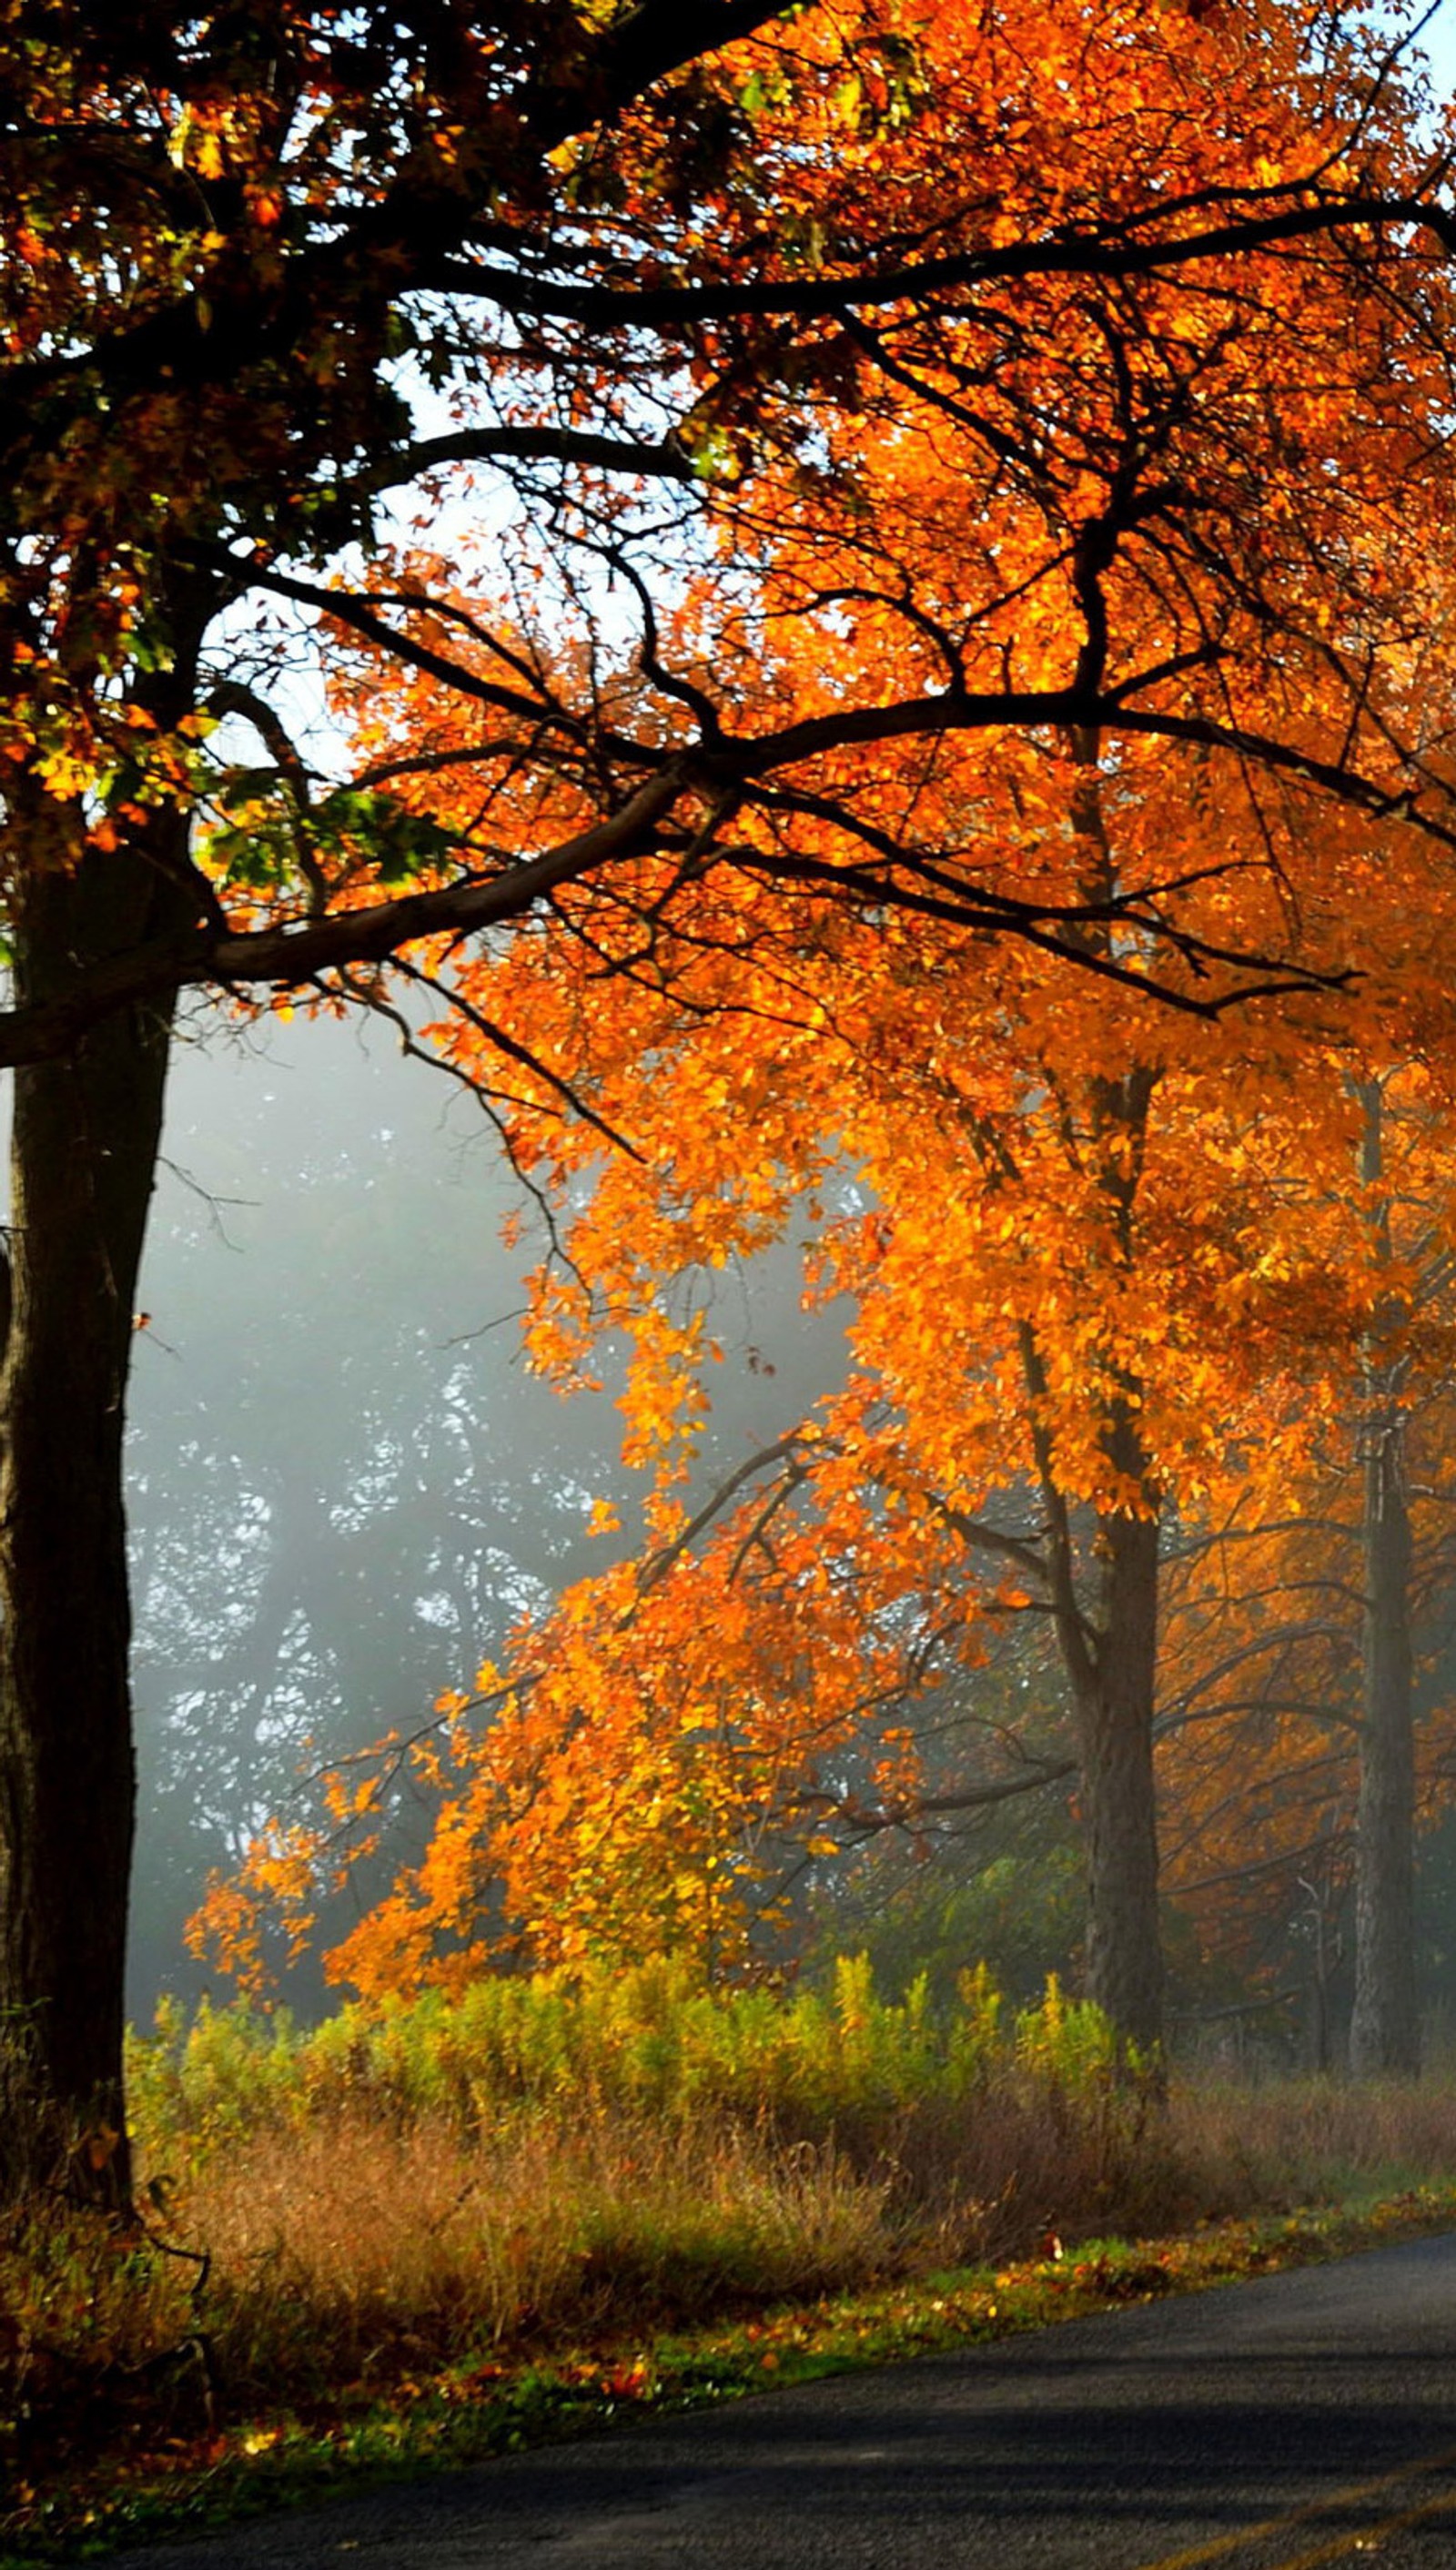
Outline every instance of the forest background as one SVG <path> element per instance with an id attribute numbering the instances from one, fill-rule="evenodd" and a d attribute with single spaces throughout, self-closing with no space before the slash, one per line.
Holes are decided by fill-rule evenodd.
<path id="1" fill-rule="evenodd" d="M 310 1766 L 421 1722 L 438 1696 L 503 1645 L 513 1621 L 599 1566 L 605 1540 L 587 1531 L 603 1498 L 624 1521 L 612 1550 L 641 1538 L 642 1476 L 622 1467 L 621 1360 L 600 1391 L 563 1396 L 527 1369 L 520 1347 L 521 1261 L 499 1234 L 520 1193 L 475 1109 L 425 1065 L 396 1060 L 394 1036 L 298 1018 L 240 1027 L 207 1022 L 175 1072 L 169 1146 L 146 1260 L 132 1418 L 131 1511 L 138 1581 L 138 1703 L 142 1798 L 128 2005 L 145 2027 L 162 1996 L 225 1998 L 233 1985 L 185 1934 L 212 1873 L 231 1873 L 261 1817 L 298 1810 Z M 943 1992 L 966 1960 L 987 1960 L 1019 2002 L 1033 1998 L 1050 1970 L 1075 1986 L 1083 1925 L 1075 1822 L 1064 1779 L 1023 1803 L 953 1817 L 934 1852 L 880 1851 L 819 1867 L 807 1956 L 865 1945 L 889 1984 L 927 1967 Z M 1174 1922 L 1178 2040 L 1290 2066 L 1339 2049 L 1351 1996 L 1349 1764 L 1327 1802 L 1326 1877 L 1310 1886 L 1302 1833 L 1281 1865 L 1257 1872 L 1252 1934 L 1236 1907 L 1202 1952 L 1191 1922 Z M 698 1479 L 706 1492 L 842 1380 L 844 1306 L 802 1310 L 798 1258 L 785 1250 L 721 1281 L 715 1314 L 728 1357 L 716 1379 L 712 1443 Z M 1456 1987 L 1456 1835 L 1441 1817 L 1438 1785 L 1419 1841 L 1417 1933 L 1422 2009 L 1438 2054 Z M 1421 1714 L 1428 1739 L 1441 1730 L 1450 1592 L 1437 1584 L 1425 1614 Z M 289 1965 L 274 1939 L 275 1992 L 306 2020 L 334 2004 L 315 1942 Z M 1324 1963 L 1330 2021 L 1320 2026 L 1317 1970 Z"/>

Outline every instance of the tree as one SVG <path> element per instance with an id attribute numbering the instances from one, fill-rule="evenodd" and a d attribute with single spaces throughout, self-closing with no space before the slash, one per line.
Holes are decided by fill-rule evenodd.
<path id="1" fill-rule="evenodd" d="M 665 1469 L 652 1551 L 572 1590 L 480 1683 L 482 1701 L 451 1698 L 443 1752 L 427 1728 L 417 1762 L 440 1806 L 432 1851 L 331 1958 L 334 1970 L 371 1992 L 470 1973 L 505 1946 L 557 1961 L 663 1938 L 688 1948 L 705 1866 L 714 1871 L 714 1953 L 742 1960 L 779 1901 L 785 1849 L 803 1863 L 881 1828 L 914 1832 L 1075 1771 L 1088 1848 L 1088 1982 L 1133 2043 L 1162 2035 L 1154 1743 L 1173 1739 L 1179 1857 L 1239 1841 L 1266 1786 L 1283 1848 L 1317 1755 L 1290 1740 L 1328 1700 L 1291 1712 L 1287 1656 L 1331 1628 L 1299 1612 L 1298 1590 L 1335 1584 L 1317 1470 L 1330 1445 L 1347 1445 L 1373 1315 L 1388 1312 L 1393 1273 L 1348 1178 L 1363 1108 L 1349 1079 L 1306 1077 L 1311 1043 L 1302 1008 L 1265 1013 L 1256 1029 L 1177 1032 L 1133 999 L 1087 1005 L 1025 952 L 997 964 L 906 923 L 882 970 L 882 936 L 799 962 L 800 1017 L 775 1008 L 776 970 L 754 987 L 739 958 L 728 1007 L 716 958 L 673 975 L 666 1002 L 608 995 L 571 1039 L 606 1119 L 631 1117 L 635 1151 L 602 1162 L 592 1129 L 568 1140 L 520 1107 L 516 1146 L 550 1155 L 572 1275 L 542 1274 L 536 1346 L 578 1368 L 601 1327 L 631 1341 L 633 1453 Z M 821 1285 L 851 1297 L 851 1382 L 696 1509 L 673 1489 L 704 1405 L 705 1321 L 682 1282 L 789 1220 L 814 1182 L 829 1199 L 812 1253 Z M 929 1786 L 919 1742 L 1010 1619 L 1031 1612 L 1055 1631 L 1075 1736 L 1047 1753 L 1011 1715 L 1012 1756 L 948 1792 Z M 492 1020 L 549 1025 L 571 968 L 545 949 L 468 968 L 470 1004 Z M 322 1848 L 306 1834 L 259 1849 L 253 1890 L 302 1889 Z M 1415 1006 L 1449 983 L 1452 924 L 1432 884 Z M 1161 1701 L 1156 1681 L 1165 1522 L 1181 1560 Z M 1402 982 L 1395 973 L 1372 996 L 1374 1021 L 1398 1039 Z M 1420 1353 L 1440 1381 L 1450 1345 L 1430 1306 Z M 772 1165 L 753 1146 L 781 1101 Z M 632 1094 L 644 1053 L 656 1067 L 651 1098 Z M 1281 1680 L 1277 1705 L 1250 1675 L 1260 1665 Z M 1426 1170 L 1423 1220 L 1442 1219 Z M 748 1112 L 713 1113 L 734 1088 Z"/>
<path id="2" fill-rule="evenodd" d="M 0 1398 L 0 1973 L 7 2151 L 22 2176 L 52 2165 L 46 2115 L 85 2138 L 71 2181 L 126 2195 L 120 1997 L 133 1789 L 120 1456 L 135 1280 L 158 1146 L 170 1025 L 181 993 L 323 988 L 365 1002 L 400 952 L 526 923 L 575 943 L 636 907 L 643 936 L 707 894 L 730 943 L 760 934 L 759 899 L 781 944 L 914 904 L 959 926 L 1027 935 L 1087 966 L 1073 900 L 1005 787 L 954 848 L 901 827 L 934 741 L 946 749 L 1067 725 L 1167 756 L 1174 803 L 1209 759 L 1275 778 L 1284 807 L 1316 793 L 1450 837 L 1439 783 L 1381 723 L 1379 673 L 1405 633 L 1390 544 L 1435 542 L 1446 384 L 1441 180 L 1382 34 L 1340 22 L 1320 52 L 1298 13 L 1140 20 L 1092 5 L 1026 43 L 1017 18 L 778 15 L 761 0 L 600 12 L 439 0 L 348 13 L 287 0 L 199 17 L 150 1 L 123 22 L 76 1 L 14 18 L 0 60 L 6 151 L 1 258 L 6 891 L 15 1001 L 0 1021 L 0 1062 L 15 1069 L 10 1319 Z M 289 662 L 351 642 L 378 684 L 427 673 L 471 715 L 469 808 L 437 822 L 404 789 L 433 750 L 341 780 L 298 748 Z M 372 522 L 379 492 L 487 466 L 519 499 L 484 618 L 414 561 L 386 564 Z M 1118 912 L 1179 1001 L 1203 1009 L 1271 978 L 1156 867 Z M 962 597 L 943 613 L 933 572 L 947 484 L 893 483 L 901 429 L 926 411 L 955 454 Z M 868 435 L 893 519 L 888 558 L 854 498 Z M 595 607 L 609 574 L 641 611 L 637 648 Z M 448 396 L 449 428 L 419 427 L 411 385 Z M 496 1029 L 497 1086 L 535 1047 Z M 1089 969 L 1147 980 L 1144 951 Z M 1274 729 L 1250 718 L 1272 666 Z"/>
<path id="3" fill-rule="evenodd" d="M 1413 2073 L 1419 2065 L 1414 1889 L 1416 1815 L 1435 1816 L 1449 1729 L 1445 1697 L 1426 1695 L 1424 1741 L 1416 1737 L 1417 1674 L 1449 1589 L 1450 1277 L 1449 1047 L 1433 1061 L 1347 1062 L 1342 1080 L 1353 1186 L 1303 1152 L 1287 1177 L 1291 1220 L 1355 1281 L 1346 1330 L 1307 1355 L 1300 1398 L 1316 1363 L 1326 1379 L 1323 1435 L 1278 1489 L 1245 1490 L 1229 1522 L 1187 1540 L 1173 1578 L 1183 1630 L 1165 1682 L 1165 1718 L 1191 1731 L 1169 1751 L 1182 1810 L 1176 1873 L 1213 1870 L 1224 1901 L 1243 1866 L 1265 1927 L 1308 1903 L 1321 1911 L 1353 1870 L 1355 1998 L 1350 2059 L 1359 2073 Z M 1388 993 L 1381 1010 L 1396 1048 L 1399 1017 Z M 1246 1817 L 1251 1790 L 1264 1802 L 1256 1832 Z"/>
<path id="4" fill-rule="evenodd" d="M 1363 1352 L 1362 1485 L 1363 1627 L 1359 1805 L 1356 1830 L 1355 1994 L 1350 2037 L 1351 2069 L 1357 2074 L 1415 2074 L 1420 2058 L 1414 1920 L 1414 1834 L 1416 1799 L 1411 1592 L 1413 1567 L 1412 1514 L 1407 1482 L 1407 1437 L 1403 1399 L 1409 1361 L 1401 1347 L 1404 1299 L 1390 1272 L 1394 1257 L 1384 1149 L 1385 1101 L 1381 1081 L 1362 1082 L 1359 1176 L 1370 1197 L 1374 1256 L 1387 1287 L 1375 1307 Z"/>

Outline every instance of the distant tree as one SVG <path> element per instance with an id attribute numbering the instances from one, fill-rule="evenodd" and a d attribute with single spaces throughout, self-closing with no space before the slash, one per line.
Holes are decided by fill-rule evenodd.
<path id="1" fill-rule="evenodd" d="M 1429 1826 L 1450 1789 L 1450 1685 L 1422 1684 L 1422 1665 L 1438 1653 L 1453 1582 L 1450 1449 L 1456 1342 L 1453 1338 L 1449 1054 L 1346 1072 L 1351 1179 L 1306 1157 L 1285 1179 L 1292 1219 L 1366 1282 L 1345 1329 L 1306 1353 L 1304 1387 L 1324 1377 L 1317 1446 L 1272 1489 L 1239 1494 L 1223 1521 L 1186 1530 L 1167 1582 L 1174 1623 L 1162 1681 L 1169 1787 L 1179 1812 L 1173 1873 L 1186 1886 L 1206 1876 L 1227 1940 L 1333 1908 L 1335 1892 L 1352 1891 L 1354 1989 L 1350 2060 L 1360 2074 L 1413 2074 L 1419 2063 L 1415 1875 L 1417 1818 Z"/>

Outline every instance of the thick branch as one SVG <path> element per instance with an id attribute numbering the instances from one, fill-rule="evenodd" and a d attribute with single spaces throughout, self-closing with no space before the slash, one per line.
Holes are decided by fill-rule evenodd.
<path id="1" fill-rule="evenodd" d="M 853 1831 L 869 1837 L 892 1829 L 914 1828 L 925 1818 L 989 1808 L 1079 1774 L 1080 1761 L 1068 1758 L 1028 1767 L 1024 1774 L 938 1795 L 916 1798 L 902 1806 L 868 1809 L 855 1801 L 824 1794 L 807 1795 L 803 1799 L 837 1816 Z"/>
<path id="2" fill-rule="evenodd" d="M 665 76 L 755 32 L 757 28 L 789 13 L 782 0 L 640 0 L 640 5 L 610 31 L 602 41 L 595 66 L 598 113 L 615 113 Z M 579 127 L 580 103 L 566 96 L 557 112 L 572 121 L 560 124 L 552 140 L 563 140 Z M 532 117 L 537 130 L 552 123 L 549 112 Z"/>
<path id="3" fill-rule="evenodd" d="M 1048 1570 L 1043 1549 L 1038 1539 L 1019 1537 L 993 1527 L 956 1508 L 937 1502 L 937 1513 L 967 1546 L 988 1552 L 1014 1562 L 1027 1573 L 1045 1583 Z"/>
<path id="4" fill-rule="evenodd" d="M 845 310 L 904 305 L 958 290 L 1022 281 L 1038 276 L 1118 281 L 1221 259 L 1245 259 L 1253 252 L 1361 226 L 1416 227 L 1432 232 L 1447 252 L 1456 247 L 1456 216 L 1418 197 L 1370 195 L 1328 197 L 1230 220 L 1200 230 L 1152 239 L 1089 230 L 961 252 L 884 269 L 789 277 L 733 284 L 642 287 L 580 285 L 487 264 L 448 263 L 435 281 L 443 288 L 494 302 L 500 309 L 625 328 L 678 325 L 750 316 L 833 317 Z M 1165 218 L 1163 209 L 1150 207 L 1143 223 Z"/>
<path id="5" fill-rule="evenodd" d="M 0 1014 L 0 1069 L 63 1055 L 96 1023 L 117 1009 L 170 999 L 180 988 L 252 984 L 294 987 L 344 965 L 384 961 L 402 945 L 437 934 L 465 935 L 521 916 L 552 888 L 643 850 L 681 793 L 697 790 L 723 800 L 755 781 L 845 747 L 1011 726 L 1031 730 L 1102 724 L 1110 731 L 1144 731 L 1227 749 L 1267 767 L 1297 776 L 1365 812 L 1407 818 L 1440 842 L 1456 849 L 1456 827 L 1412 810 L 1373 781 L 1237 727 L 1130 707 L 1131 682 L 1101 693 L 1074 686 L 918 696 L 806 718 L 755 738 L 721 734 L 708 747 L 674 749 L 610 732 L 592 743 L 599 754 L 652 773 L 620 811 L 544 854 L 484 880 L 472 878 L 361 908 L 232 936 L 214 926 L 143 946 L 79 976 L 69 992 L 42 1005 Z M 919 907 L 966 925 L 997 925 L 1199 1015 L 1215 1016 L 1227 1000 L 1201 999 L 1115 965 L 1071 954 L 1066 937 L 1046 935 L 1043 910 L 968 886 L 960 893 L 916 889 L 917 860 L 908 856 L 901 877 L 749 850 L 748 869 L 818 884 L 835 897 Z M 401 660 L 513 715 L 570 727 L 570 717 L 392 628 L 370 601 L 248 567 L 258 585 L 341 621 Z M 1338 979 L 1292 969 L 1262 990 L 1307 989 Z M 1246 973 L 1265 959 L 1210 955 Z M 1188 961 L 1201 961 L 1199 942 L 1175 936 Z M 1230 997 L 1254 997 L 1245 984 Z"/>
<path id="6" fill-rule="evenodd" d="M 1227 752 L 1253 766 L 1290 776 L 1376 818 L 1405 820 L 1456 851 L 1456 826 L 1418 809 L 1410 786 L 1386 787 L 1347 764 L 1326 760 L 1239 723 L 1139 705 L 1133 700 L 1168 678 L 1167 666 L 1137 672 L 1101 689 L 1074 682 L 1050 688 L 955 689 L 839 708 L 753 737 L 721 732 L 699 761 L 704 774 L 726 792 L 836 751 L 897 740 L 1010 728 L 1146 734 Z M 460 693 L 537 720 L 553 710 L 392 626 L 380 610 L 390 604 L 418 606 L 427 602 L 378 600 L 305 582 L 264 564 L 247 564 L 218 548 L 197 548 L 200 560 L 327 617 Z M 593 737 L 597 750 L 645 764 L 670 754 L 622 734 L 605 730 Z"/>
<path id="7" fill-rule="evenodd" d="M 361 908 L 233 936 L 198 931 L 141 945 L 79 976 L 70 990 L 52 1000 L 0 1014 L 0 1069 L 64 1056 L 75 1048 L 90 1028 L 118 1010 L 166 999 L 185 987 L 260 984 L 290 989 L 345 965 L 385 961 L 401 947 L 437 934 L 468 934 L 522 915 L 551 890 L 601 865 L 636 853 L 650 840 L 658 822 L 686 785 L 683 768 L 671 762 L 612 817 L 487 881 L 470 879 Z"/>
<path id="8" fill-rule="evenodd" d="M 395 454 L 377 458 L 346 478 L 351 490 L 386 490 L 453 463 L 555 462 L 650 479 L 690 482 L 695 479 L 693 463 L 684 448 L 671 441 L 638 441 L 597 432 L 551 427 L 483 426 L 419 441 Z"/>
<path id="9" fill-rule="evenodd" d="M 644 1566 L 637 1582 L 641 1593 L 658 1584 L 746 1485 L 768 1469 L 783 1466 L 791 1471 L 804 1443 L 804 1430 L 798 1426 L 749 1457 L 723 1482 L 672 1542 L 651 1556 Z"/>

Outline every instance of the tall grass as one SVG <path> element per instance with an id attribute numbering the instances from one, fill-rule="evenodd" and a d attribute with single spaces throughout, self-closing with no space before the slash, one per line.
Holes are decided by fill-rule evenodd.
<path id="1" fill-rule="evenodd" d="M 1171 2142 L 1186 2165 L 1200 2169 L 1233 2209 L 1351 2200 L 1420 2186 L 1456 2183 L 1456 2082 L 1434 2067 L 1425 2081 L 1351 2083 L 1326 2076 L 1272 2077 L 1251 2084 L 1205 2075 L 1173 2089 Z"/>
<path id="2" fill-rule="evenodd" d="M 1041 2007 L 1009 2019 L 985 1973 L 967 1974 L 953 2016 L 932 2019 L 922 1983 L 890 2003 L 862 1958 L 838 1964 L 829 1993 L 704 1992 L 666 1964 L 569 1982 L 553 1976 L 488 1979 L 455 2004 L 431 1995 L 375 2013 L 349 2007 L 312 2031 L 241 2008 L 163 2017 L 156 2035 L 133 2044 L 130 2087 L 145 2167 L 182 2225 L 207 2244 L 214 2261 L 213 2299 L 233 2375 L 299 2386 L 327 2366 L 387 2372 L 403 2351 L 435 2360 L 584 2333 L 648 2329 L 1003 2251 L 1050 2221 L 1092 2220 L 1147 2186 L 1146 2103 L 1112 2079 L 1112 2048 L 1102 2019 L 1051 1989 Z"/>
<path id="3" fill-rule="evenodd" d="M 394 2123 L 441 2115 L 465 2132 L 484 2133 L 523 2105 L 639 2114 L 674 2123 L 708 2116 L 772 2122 L 796 2138 L 860 2127 L 867 2133 L 933 2099 L 959 2103 L 1023 2066 L 1027 2084 L 1085 2094 L 1104 2087 L 1112 2051 L 1096 2010 L 1063 2000 L 1054 1983 L 1041 2007 L 1006 2021 L 1000 1996 L 983 1970 L 962 1975 L 959 2007 L 948 2017 L 932 2018 L 922 1979 L 897 2003 L 878 1994 L 863 1956 L 836 1963 L 829 1992 L 786 1995 L 768 1987 L 708 1992 L 667 1962 L 570 1979 L 557 1975 L 485 1977 L 458 2002 L 433 1994 L 372 2010 L 350 2005 L 306 2033 L 286 2016 L 203 2007 L 191 2024 L 164 2007 L 155 2036 L 132 2041 L 129 2074 L 134 2117 L 150 2153 L 174 2152 L 191 2170 L 262 2129 L 295 2130 L 346 2105 Z"/>

